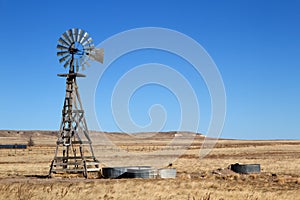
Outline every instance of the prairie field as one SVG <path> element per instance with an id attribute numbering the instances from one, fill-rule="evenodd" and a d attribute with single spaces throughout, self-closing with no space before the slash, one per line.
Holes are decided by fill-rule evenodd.
<path id="1" fill-rule="evenodd" d="M 201 134 L 196 135 L 193 141 L 181 156 L 174 154 L 183 148 L 185 139 L 185 133 L 170 132 L 160 133 L 143 133 L 139 136 L 134 136 L 118 133 L 101 133 L 91 132 L 92 138 L 98 138 L 94 144 L 95 152 L 102 166 L 127 166 L 136 165 L 140 163 L 158 167 L 166 167 L 171 160 L 172 167 L 177 169 L 177 175 L 175 179 L 107 179 L 101 178 L 101 172 L 92 175 L 87 180 L 80 174 L 53 175 L 52 179 L 48 177 L 49 167 L 54 155 L 57 133 L 53 131 L 16 131 L 0 130 L 1 144 L 27 144 L 31 136 L 34 145 L 25 149 L 0 149 L 0 199 L 41 199 L 45 200 L 52 199 L 151 199 L 197 200 L 260 199 L 276 200 L 289 199 L 295 200 L 300 199 L 300 140 L 275 140 L 271 141 L 237 140 L 231 140 L 219 139 L 214 146 L 205 157 L 199 157 L 199 151 L 202 146 L 204 138 Z M 239 174 L 228 169 L 228 165 L 237 163 L 246 164 L 260 164 L 262 173 L 248 174 Z M 183 137 L 167 148 L 163 148 L 173 140 L 176 135 Z M 100 143 L 104 137 L 115 144 Z M 127 155 L 126 153 L 135 153 L 136 157 Z M 159 151 L 159 154 L 151 154 Z"/>

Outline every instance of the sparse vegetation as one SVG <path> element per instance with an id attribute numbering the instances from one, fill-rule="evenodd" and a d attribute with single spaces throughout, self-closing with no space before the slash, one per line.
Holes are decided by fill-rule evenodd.
<path id="1" fill-rule="evenodd" d="M 32 137 L 31 135 L 28 141 L 27 145 L 30 147 L 34 146 L 35 144 L 32 138 Z"/>
<path id="2" fill-rule="evenodd" d="M 0 149 L 0 199 L 42 199 L 46 200 L 55 199 L 144 199 L 155 200 L 159 199 L 194 200 L 225 200 L 229 199 L 266 200 L 297 199 L 300 195 L 300 141 L 253 141 L 219 140 L 217 145 L 209 155 L 202 159 L 198 157 L 201 138 L 197 139 L 189 150 L 171 165 L 177 169 L 177 179 L 92 179 L 74 178 L 74 174 L 71 178 L 55 178 L 50 179 L 38 178 L 48 174 L 50 162 L 54 155 L 56 135 L 48 133 L 34 138 L 34 143 L 38 144 L 31 147 L 31 151 L 24 149 L 11 150 L 7 149 Z M 140 144 L 138 140 L 133 141 L 120 134 L 112 134 L 108 137 L 116 140 L 122 148 L 131 151 L 149 152 L 150 147 L 161 147 L 162 140 L 151 139 L 151 142 Z M 260 163 L 263 171 L 259 174 L 253 174 L 247 175 L 237 174 L 227 169 L 228 165 L 236 162 L 243 163 Z M 28 133 L 24 132 L 21 137 L 12 134 L 6 135 L 0 131 L 3 140 L 9 143 L 23 143 L 28 140 Z"/>

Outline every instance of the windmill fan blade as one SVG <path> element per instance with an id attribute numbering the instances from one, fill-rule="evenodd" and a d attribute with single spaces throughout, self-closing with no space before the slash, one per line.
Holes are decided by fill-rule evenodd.
<path id="1" fill-rule="evenodd" d="M 76 42 L 80 42 L 81 39 L 84 33 L 85 32 L 81 29 L 79 29 L 78 37 L 77 38 Z"/>
<path id="2" fill-rule="evenodd" d="M 66 33 L 62 33 L 64 34 L 62 35 L 65 40 L 67 40 L 68 44 L 68 46 L 70 46 L 72 42 L 69 38 L 67 34 L 67 32 L 64 32 Z"/>
<path id="3" fill-rule="evenodd" d="M 70 44 L 67 43 L 64 39 L 60 38 L 59 38 L 58 42 L 65 46 L 69 46 Z"/>
<path id="4" fill-rule="evenodd" d="M 93 60 L 95 60 L 101 63 L 103 63 L 104 57 L 104 49 L 102 48 L 96 48 L 94 49 L 92 54 L 90 54 L 90 58 Z"/>
<path id="5" fill-rule="evenodd" d="M 58 44 L 57 47 L 57 49 L 62 50 L 68 50 L 69 48 Z"/>
<path id="6" fill-rule="evenodd" d="M 73 35 L 73 41 L 76 42 L 78 34 L 78 28 L 74 28 L 72 29 Z"/>
<path id="7" fill-rule="evenodd" d="M 60 51 L 62 52 L 57 52 L 57 56 L 62 56 L 69 53 L 69 51 Z"/>
<path id="8" fill-rule="evenodd" d="M 86 40 L 86 41 L 81 44 L 84 46 L 86 46 L 86 44 L 91 44 L 93 41 L 91 37 L 90 38 Z"/>
<path id="9" fill-rule="evenodd" d="M 91 51 L 95 49 L 95 48 L 94 44 L 88 44 L 85 46 L 83 46 L 83 49 L 86 51 Z"/>
<path id="10" fill-rule="evenodd" d="M 66 32 L 68 32 L 68 35 L 71 42 L 72 44 L 74 42 L 73 37 L 72 29 L 70 29 Z"/>
<path id="11" fill-rule="evenodd" d="M 65 61 L 65 60 L 69 58 L 70 55 L 67 55 L 59 59 L 60 64 L 61 63 Z"/>
<path id="12" fill-rule="evenodd" d="M 86 31 L 83 35 L 83 36 L 80 41 L 79 43 L 83 44 L 83 43 L 89 36 L 89 35 Z"/>
<path id="13" fill-rule="evenodd" d="M 81 57 L 79 61 L 80 63 L 81 69 L 84 70 L 85 70 L 86 65 L 85 67 L 87 61 L 86 58 L 87 57 L 82 56 L 84 57 Z"/>
<path id="14" fill-rule="evenodd" d="M 89 47 L 93 49 L 95 48 L 94 44 L 90 44 Z"/>
<path id="15" fill-rule="evenodd" d="M 76 58 L 76 72 L 80 71 L 79 70 L 79 67 L 78 58 Z"/>
<path id="16" fill-rule="evenodd" d="M 84 49 L 84 53 L 87 55 L 88 55 L 92 54 L 95 48 L 96 47 L 89 46 L 87 47 L 82 48 Z"/>
<path id="17" fill-rule="evenodd" d="M 64 64 L 64 68 L 67 68 L 70 63 L 72 59 L 73 58 L 69 58 L 69 60 Z"/>

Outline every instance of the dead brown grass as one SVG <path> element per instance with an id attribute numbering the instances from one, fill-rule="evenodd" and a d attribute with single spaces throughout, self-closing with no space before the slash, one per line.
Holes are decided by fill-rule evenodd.
<path id="1" fill-rule="evenodd" d="M 0 131 L 1 143 L 26 143 L 31 135 L 36 145 L 30 149 L 18 150 L 0 149 L 0 199 L 129 199 L 167 199 L 200 200 L 255 199 L 299 199 L 300 193 L 300 141 L 253 141 L 219 140 L 215 148 L 204 159 L 198 159 L 199 149 L 203 141 L 201 136 L 197 137 L 190 149 L 172 164 L 177 168 L 178 175 L 176 179 L 84 179 L 80 177 L 66 178 L 57 177 L 49 179 L 40 177 L 48 174 L 49 166 L 54 154 L 56 133 L 33 131 L 29 132 L 21 131 L 22 133 Z M 124 149 L 135 152 L 144 152 L 155 151 L 172 138 L 173 133 L 167 134 L 162 133 L 158 135 L 159 139 L 152 138 L 147 141 L 140 139 L 133 139 L 118 133 L 109 135 L 110 139 L 114 140 Z M 236 162 L 243 163 L 260 163 L 263 171 L 259 174 L 242 175 L 234 173 L 226 168 L 228 165 Z"/>

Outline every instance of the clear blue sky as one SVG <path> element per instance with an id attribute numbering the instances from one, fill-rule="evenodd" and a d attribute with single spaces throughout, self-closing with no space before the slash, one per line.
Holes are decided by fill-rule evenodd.
<path id="1" fill-rule="evenodd" d="M 28 129 L 55 130 L 59 128 L 61 110 L 63 102 L 65 81 L 55 75 L 64 71 L 58 62 L 56 55 L 56 48 L 57 40 L 64 31 L 73 27 L 83 28 L 89 32 L 97 44 L 115 34 L 129 29 L 141 27 L 162 27 L 172 29 L 186 34 L 201 44 L 210 55 L 218 67 L 223 79 L 226 90 L 227 100 L 227 114 L 222 136 L 227 138 L 266 139 L 300 139 L 300 1 L 259 0 L 197 1 L 173 1 L 169 0 L 135 1 L 31 1 L 0 0 L 1 80 L 0 89 L 1 93 L 0 104 L 0 129 Z M 168 102 L 160 102 L 173 112 L 176 108 L 169 108 L 168 103 L 174 101 L 174 96 L 161 88 L 153 86 L 149 91 L 161 94 L 161 99 L 155 97 L 149 101 L 144 101 L 147 109 L 150 103 L 156 103 L 163 99 L 170 98 Z M 134 101 L 141 102 L 146 97 L 136 92 L 135 99 L 130 105 L 133 110 L 133 118 L 139 120 L 142 124 L 147 122 L 140 118 L 140 111 L 147 115 L 142 106 L 139 110 L 140 103 L 134 106 Z M 201 123 L 199 131 L 205 133 L 209 116 L 209 110 L 203 105 L 203 126 Z M 105 120 L 104 131 L 113 131 L 117 130 L 109 116 Z M 165 130 L 176 129 L 177 117 L 168 121 Z M 144 58 L 137 54 L 134 58 L 142 57 L 136 64 L 152 61 L 147 56 Z M 124 63 L 130 63 L 131 55 L 122 58 L 114 65 L 122 64 L 122 59 L 128 59 Z M 108 105 L 108 100 L 104 99 L 102 104 L 98 100 L 97 107 Z M 108 77 L 114 79 L 114 72 L 109 72 Z M 163 57 L 168 55 L 162 55 L 156 62 L 163 62 Z M 99 93 L 97 97 L 101 97 L 101 87 Z M 105 115 L 110 110 L 104 110 Z"/>

